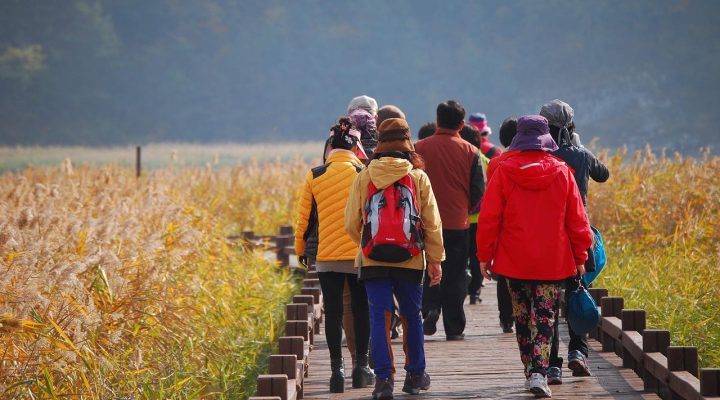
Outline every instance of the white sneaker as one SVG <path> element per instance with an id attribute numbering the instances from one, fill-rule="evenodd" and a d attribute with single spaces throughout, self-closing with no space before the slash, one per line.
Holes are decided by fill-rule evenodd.
<path id="1" fill-rule="evenodd" d="M 548 386 L 546 377 L 539 373 L 532 373 L 528 381 L 529 383 L 529 391 L 533 393 L 536 398 L 548 398 L 552 396 L 551 390 Z"/>

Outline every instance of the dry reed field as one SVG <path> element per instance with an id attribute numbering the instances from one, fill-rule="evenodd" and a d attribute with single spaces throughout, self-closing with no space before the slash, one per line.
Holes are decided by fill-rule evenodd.
<path id="1" fill-rule="evenodd" d="M 132 169 L 116 167 L 38 168 L 0 175 L 0 386 L 0 399 L 66 398 L 93 399 L 243 398 L 253 389 L 257 366 L 279 332 L 284 306 L 296 288 L 296 281 L 269 263 L 227 241 L 226 236 L 248 228 L 260 233 L 275 233 L 279 224 L 289 222 L 295 183 L 302 179 L 302 163 L 247 165 L 215 171 L 204 169 L 157 170 L 137 180 Z"/>
<path id="2" fill-rule="evenodd" d="M 701 367 L 720 367 L 720 251 L 720 157 L 712 156 L 707 149 L 698 159 L 685 157 L 676 154 L 669 158 L 663 153 L 655 154 L 648 148 L 629 157 L 623 149 L 610 157 L 603 155 L 611 171 L 610 181 L 602 184 L 591 184 L 588 203 L 592 222 L 604 235 L 608 263 L 595 286 L 609 288 L 611 295 L 625 297 L 625 308 L 641 308 L 646 310 L 649 328 L 671 330 L 671 345 L 690 345 L 698 347 Z"/>

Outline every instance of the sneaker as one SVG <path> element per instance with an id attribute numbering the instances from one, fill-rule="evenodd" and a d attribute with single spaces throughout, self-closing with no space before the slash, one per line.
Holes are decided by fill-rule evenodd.
<path id="1" fill-rule="evenodd" d="M 547 370 L 547 374 L 546 376 L 548 385 L 558 385 L 562 384 L 562 371 L 560 368 L 556 367 L 551 367 Z"/>
<path id="2" fill-rule="evenodd" d="M 394 383 L 391 378 L 385 379 L 380 378 L 376 378 L 375 387 L 372 393 L 372 400 L 393 400 L 393 389 Z"/>
<path id="3" fill-rule="evenodd" d="M 430 336 L 436 333 L 437 329 L 436 325 L 439 318 L 439 310 L 433 309 L 428 312 L 423 321 L 423 329 L 424 335 Z"/>
<path id="4" fill-rule="evenodd" d="M 459 333 L 461 334 L 453 335 L 447 335 L 446 338 L 447 341 L 457 341 L 464 340 L 465 338 L 465 334 L 463 333 Z"/>
<path id="5" fill-rule="evenodd" d="M 583 353 L 578 350 L 573 350 L 568 353 L 568 368 L 573 371 L 572 376 L 576 377 L 581 376 L 590 376 L 591 374 L 589 368 L 587 364 L 587 358 Z"/>
<path id="6" fill-rule="evenodd" d="M 424 372 L 417 374 L 407 373 L 402 391 L 406 393 L 415 395 L 420 393 L 421 390 L 428 390 L 431 382 L 428 374 Z"/>
<path id="7" fill-rule="evenodd" d="M 501 322 L 500 325 L 502 329 L 503 333 L 513 333 L 513 322 Z"/>
<path id="8" fill-rule="evenodd" d="M 529 381 L 528 390 L 534 394 L 536 398 L 547 398 L 552 396 L 551 390 L 548 386 L 546 377 L 541 374 L 536 372 L 531 374 Z"/>

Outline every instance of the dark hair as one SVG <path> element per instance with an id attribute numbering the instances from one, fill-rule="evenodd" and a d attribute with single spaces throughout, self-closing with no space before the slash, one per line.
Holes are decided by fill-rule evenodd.
<path id="1" fill-rule="evenodd" d="M 478 148 L 480 148 L 481 144 L 479 137 L 480 137 L 480 131 L 476 127 L 466 123 L 460 132 L 460 136 L 466 141 Z"/>
<path id="2" fill-rule="evenodd" d="M 437 123 L 439 127 L 450 129 L 455 129 L 459 128 L 465 117 L 465 111 L 462 105 L 456 101 L 452 100 L 448 100 L 447 102 L 440 103 L 437 107 Z"/>
<path id="3" fill-rule="evenodd" d="M 391 152 L 374 153 L 372 157 L 373 160 L 383 158 L 381 157 L 386 157 L 401 158 L 410 161 L 413 166 L 413 169 L 419 169 L 424 170 L 425 166 L 424 160 L 421 155 L 414 151 L 410 152 L 390 151 Z"/>
<path id="4" fill-rule="evenodd" d="M 377 113 L 377 117 L 376 126 L 379 127 L 382 123 L 384 121 L 390 118 L 398 118 L 405 119 L 405 115 L 397 106 L 391 105 L 385 105 L 378 109 Z"/>
<path id="5" fill-rule="evenodd" d="M 433 135 L 437 128 L 435 122 L 428 122 L 420 127 L 418 131 L 418 140 L 421 140 Z"/>
<path id="6" fill-rule="evenodd" d="M 511 144 L 513 139 L 517 133 L 517 117 L 507 117 L 503 122 L 499 130 L 499 139 L 502 145 L 507 148 Z"/>
<path id="7" fill-rule="evenodd" d="M 572 135 L 575 131 L 575 125 L 573 121 L 567 126 L 568 132 L 568 137 L 564 138 L 559 137 L 561 128 L 553 125 L 549 125 L 549 130 L 551 135 L 553 139 L 559 146 L 565 144 L 570 144 L 571 142 Z"/>
<path id="8" fill-rule="evenodd" d="M 336 124 L 330 128 L 332 135 L 330 139 L 330 144 L 333 149 L 340 149 L 351 150 L 357 142 L 357 138 L 351 136 L 349 132 L 353 128 L 353 124 L 350 118 L 346 116 L 343 116 L 338 119 Z"/>

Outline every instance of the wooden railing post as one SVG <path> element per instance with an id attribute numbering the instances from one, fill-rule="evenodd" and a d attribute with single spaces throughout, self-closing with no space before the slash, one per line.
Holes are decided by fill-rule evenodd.
<path id="1" fill-rule="evenodd" d="M 603 288 L 589 288 L 588 291 L 591 295 L 598 306 L 600 306 L 602 298 L 610 296 L 607 289 Z M 589 332 L 589 337 L 599 341 L 601 340 L 601 324 L 598 324 L 598 326 Z"/>
<path id="2" fill-rule="evenodd" d="M 667 367 L 669 372 L 676 372 L 670 374 L 669 385 L 671 399 L 686 399 L 690 398 L 699 391 L 699 381 L 694 382 L 698 384 L 697 388 L 693 387 L 693 382 L 688 378 L 693 377 L 698 378 L 698 355 L 696 347 L 686 346 L 669 346 L 667 349 Z"/>
<path id="3" fill-rule="evenodd" d="M 626 309 L 621 311 L 622 328 L 624 336 L 623 339 L 623 367 L 633 369 L 639 376 L 643 376 L 643 360 L 642 347 L 635 344 L 642 338 L 641 334 L 646 329 L 646 315 L 645 310 L 639 309 Z M 630 346 L 632 346 L 632 351 L 628 351 Z"/>
<path id="4" fill-rule="evenodd" d="M 700 387 L 701 395 L 706 396 L 713 396 L 720 397 L 720 368 L 704 368 L 700 370 Z"/>
<path id="5" fill-rule="evenodd" d="M 667 355 L 667 349 L 670 344 L 670 332 L 666 330 L 661 330 L 645 329 L 643 332 L 643 352 L 647 358 L 650 353 L 659 353 L 663 355 Z M 648 392 L 660 393 L 668 390 L 667 389 L 664 382 L 660 382 L 654 375 L 654 374 L 647 370 L 646 365 L 643 365 L 644 373 L 642 377 L 644 384 L 644 390 Z"/>
<path id="6" fill-rule="evenodd" d="M 279 231 L 280 235 L 294 235 L 294 231 L 292 225 L 286 225 L 281 225 Z"/>
<path id="7" fill-rule="evenodd" d="M 136 149 L 136 176 L 138 179 L 141 175 L 142 170 L 141 161 L 141 146 L 137 146 Z"/>
<path id="8" fill-rule="evenodd" d="M 692 346 L 668 346 L 667 351 L 668 369 L 671 371 L 689 371 L 693 376 L 698 377 L 698 355 L 697 348 Z"/>
<path id="9" fill-rule="evenodd" d="M 621 312 L 624 307 L 624 299 L 621 297 L 605 297 L 601 299 L 601 313 L 602 317 L 610 317 L 621 318 Z M 601 334 L 602 352 L 611 352 L 613 351 L 617 354 L 622 351 L 622 347 L 615 344 L 617 339 L 605 333 Z"/>

